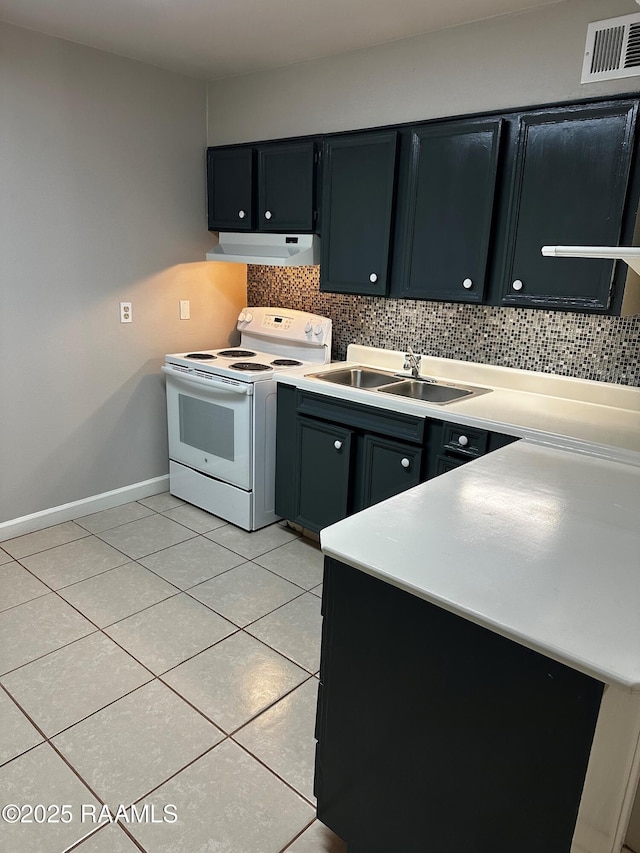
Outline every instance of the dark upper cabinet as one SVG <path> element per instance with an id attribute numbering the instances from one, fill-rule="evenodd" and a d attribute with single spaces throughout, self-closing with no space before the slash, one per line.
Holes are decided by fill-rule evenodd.
<path id="1" fill-rule="evenodd" d="M 589 259 L 549 258 L 541 256 L 542 245 L 619 245 L 632 160 L 637 102 L 623 101 L 548 110 L 522 115 L 519 119 L 516 156 L 513 165 L 500 300 L 502 304 L 511 305 L 606 311 L 610 306 L 613 271 L 613 261 Z"/>
<path id="2" fill-rule="evenodd" d="M 314 227 L 314 168 L 315 144 L 310 141 L 287 145 L 265 146 L 258 149 L 258 203 L 256 227 L 263 231 L 282 231 L 311 232 Z"/>
<path id="3" fill-rule="evenodd" d="M 323 150 L 323 200 L 320 283 L 321 290 L 373 295 L 385 295 L 388 286 L 394 201 L 396 165 L 397 131 L 347 135 L 325 140 Z"/>
<path id="4" fill-rule="evenodd" d="M 484 298 L 503 119 L 479 121 L 470 120 L 436 123 L 412 130 L 409 168 L 403 200 L 402 233 L 397 235 L 404 248 L 400 265 L 400 281 L 393 283 L 392 292 L 399 297 L 471 302 L 481 302 Z"/>
<path id="5" fill-rule="evenodd" d="M 262 146 L 241 146 L 225 148 L 210 148 L 207 152 L 208 224 L 209 230 L 228 231 L 313 232 L 316 217 L 315 200 L 315 141 L 311 139 L 299 142 L 266 144 Z"/>
<path id="6" fill-rule="evenodd" d="M 209 148 L 207 152 L 208 228 L 214 230 L 247 231 L 252 229 L 254 204 L 253 181 L 255 158 L 254 150 L 250 147 L 236 147 L 232 148 Z"/>

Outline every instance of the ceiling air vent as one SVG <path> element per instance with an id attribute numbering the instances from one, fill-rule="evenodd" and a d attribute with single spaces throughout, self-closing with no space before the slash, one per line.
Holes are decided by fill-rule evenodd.
<path id="1" fill-rule="evenodd" d="M 640 76 L 640 12 L 628 15 L 591 23 L 588 26 L 584 60 L 581 79 L 581 83 L 586 83 L 635 76 Z"/>

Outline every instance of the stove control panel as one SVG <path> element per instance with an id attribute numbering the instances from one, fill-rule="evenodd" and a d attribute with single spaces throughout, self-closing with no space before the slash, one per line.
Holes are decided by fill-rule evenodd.
<path id="1" fill-rule="evenodd" d="M 274 329 L 289 330 L 292 324 L 292 318 L 278 315 L 265 315 L 262 323 L 262 327 Z"/>

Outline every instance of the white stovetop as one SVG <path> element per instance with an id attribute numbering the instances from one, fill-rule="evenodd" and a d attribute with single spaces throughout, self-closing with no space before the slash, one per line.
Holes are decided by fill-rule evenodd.
<path id="1" fill-rule="evenodd" d="M 640 687 L 640 389 L 439 359 L 423 359 L 422 374 L 495 388 L 492 393 L 441 407 L 393 397 L 393 409 L 522 436 L 524 440 L 507 446 L 322 530 L 321 537 L 323 552 L 601 680 L 636 692 Z M 307 376 L 309 369 L 279 373 L 277 380 L 328 395 L 384 405 L 388 397 L 357 389 L 345 389 Z M 347 357 L 354 363 L 400 370 L 402 354 L 351 346 Z"/>

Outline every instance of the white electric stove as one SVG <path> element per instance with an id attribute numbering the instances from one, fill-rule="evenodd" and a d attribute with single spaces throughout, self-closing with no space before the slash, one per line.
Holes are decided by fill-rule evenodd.
<path id="1" fill-rule="evenodd" d="M 275 464 L 276 386 L 273 378 L 275 371 L 299 366 L 323 364 L 331 360 L 331 319 L 290 309 L 254 307 L 245 309 L 239 314 L 237 326 L 242 338 L 238 347 L 167 355 L 162 370 L 166 377 L 171 493 L 247 530 L 255 530 L 277 520 L 274 508 Z"/>

